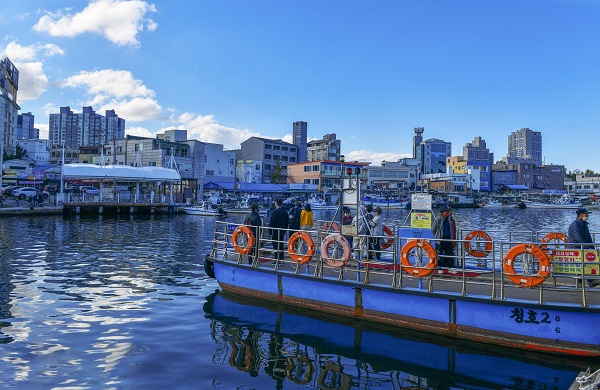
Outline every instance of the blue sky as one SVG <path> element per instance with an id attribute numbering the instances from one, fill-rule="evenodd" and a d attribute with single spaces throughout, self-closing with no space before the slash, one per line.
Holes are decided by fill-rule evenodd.
<path id="1" fill-rule="evenodd" d="M 0 53 L 10 58 L 21 72 L 18 100 L 23 112 L 33 112 L 43 137 L 47 134 L 48 115 L 67 105 L 79 113 L 83 106 L 92 105 L 97 112 L 113 108 L 126 122 L 126 133 L 150 136 L 169 128 L 187 129 L 189 137 L 234 148 L 251 135 L 282 138 L 290 142 L 293 121 L 308 121 L 309 140 L 334 132 L 342 139 L 342 152 L 348 160 L 387 161 L 411 155 L 413 128 L 420 125 L 425 128 L 424 138 L 437 138 L 452 142 L 453 155 L 462 154 L 463 145 L 481 135 L 498 161 L 507 153 L 507 135 L 523 127 L 542 132 L 544 162 L 565 165 L 568 170 L 589 169 L 600 172 L 600 159 L 596 159 L 600 122 L 600 0 L 498 0 L 264 1 L 141 0 L 49 1 L 18 0 L 4 3 L 0 21 Z"/>

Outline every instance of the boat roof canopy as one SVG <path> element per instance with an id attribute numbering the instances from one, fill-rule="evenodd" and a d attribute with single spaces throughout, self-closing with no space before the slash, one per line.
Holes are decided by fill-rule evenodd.
<path id="1" fill-rule="evenodd" d="M 289 192 L 289 185 L 287 184 L 256 183 L 252 183 L 238 182 L 237 183 L 231 182 L 214 182 L 210 181 L 212 182 L 205 183 L 203 188 L 206 190 L 209 189 L 214 189 L 228 191 L 256 192 L 264 192 L 268 193 L 283 192 Z"/>
<path id="2" fill-rule="evenodd" d="M 77 163 L 78 164 L 65 164 L 63 167 L 63 177 L 69 179 L 80 178 L 103 179 L 133 180 L 148 181 L 180 181 L 181 177 L 178 170 L 161 167 L 134 167 L 123 165 L 108 165 L 102 166 L 98 165 Z"/>

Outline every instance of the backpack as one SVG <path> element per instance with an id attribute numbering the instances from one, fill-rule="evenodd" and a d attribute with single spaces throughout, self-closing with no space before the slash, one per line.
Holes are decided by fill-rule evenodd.
<path id="1" fill-rule="evenodd" d="M 300 211 L 301 211 L 298 207 L 294 206 L 294 207 L 290 209 L 288 216 L 289 216 L 289 228 L 298 229 L 300 228 Z"/>

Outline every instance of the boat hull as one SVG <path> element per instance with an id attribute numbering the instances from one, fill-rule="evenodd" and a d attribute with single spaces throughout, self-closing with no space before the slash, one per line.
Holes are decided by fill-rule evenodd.
<path id="1" fill-rule="evenodd" d="M 438 293 L 420 289 L 406 288 L 400 289 L 382 285 L 364 283 L 325 277 L 317 278 L 311 275 L 265 269 L 213 259 L 216 278 L 223 290 L 237 294 L 287 304 L 308 309 L 377 323 L 495 344 L 508 347 L 581 356 L 600 356 L 600 335 L 597 330 L 597 325 L 600 320 L 600 309 L 545 304 L 538 305 L 527 302 L 500 300 L 494 300 L 484 296 L 467 296 L 448 292 Z"/>

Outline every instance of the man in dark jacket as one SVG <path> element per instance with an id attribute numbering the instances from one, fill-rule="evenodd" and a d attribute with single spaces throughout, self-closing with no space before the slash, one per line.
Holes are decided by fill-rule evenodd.
<path id="1" fill-rule="evenodd" d="M 594 249 L 594 241 L 589 231 L 587 219 L 589 213 L 586 208 L 580 208 L 576 210 L 577 217 L 570 225 L 568 231 L 568 240 L 572 248 Z M 597 285 L 597 281 L 588 280 L 588 284 L 591 288 Z M 580 286 L 581 282 L 579 279 L 576 284 Z M 593 245 L 581 245 L 587 243 Z"/>
<path id="2" fill-rule="evenodd" d="M 245 219 L 244 224 L 249 226 L 255 239 L 255 247 L 260 242 L 259 231 L 259 227 L 262 226 L 262 222 L 261 218 L 259 214 L 259 206 L 256 202 L 250 205 L 251 212 L 247 215 Z M 250 258 L 248 260 L 249 263 L 253 263 L 251 259 L 255 254 L 255 250 L 253 247 L 249 254 Z"/>
<path id="3" fill-rule="evenodd" d="M 290 210 L 288 214 L 289 218 L 289 223 L 290 235 L 292 235 L 293 231 L 301 230 L 300 229 L 300 216 L 302 209 L 301 204 L 300 202 L 296 202 L 292 208 Z"/>
<path id="4" fill-rule="evenodd" d="M 273 241 L 273 247 L 276 252 L 276 260 L 284 260 L 284 254 L 283 249 L 285 242 L 285 237 L 289 223 L 289 217 L 287 212 L 281 207 L 283 202 L 281 198 L 276 198 L 274 202 L 276 208 L 271 214 L 271 218 L 269 224 L 271 238 Z"/>

